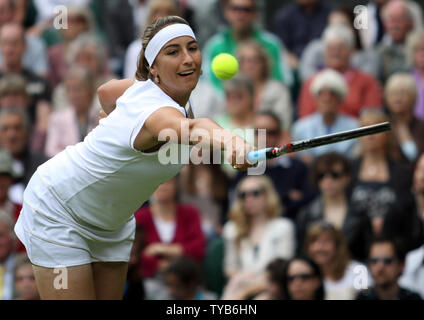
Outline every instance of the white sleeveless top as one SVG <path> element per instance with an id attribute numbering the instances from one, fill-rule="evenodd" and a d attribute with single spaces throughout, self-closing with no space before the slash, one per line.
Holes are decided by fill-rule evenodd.
<path id="1" fill-rule="evenodd" d="M 90 224 L 106 230 L 115 230 L 131 219 L 134 212 L 146 201 L 159 185 L 176 175 L 182 168 L 184 164 L 170 164 L 164 165 L 159 162 L 157 152 L 147 154 L 136 150 L 133 146 L 135 138 L 148 117 L 159 108 L 167 106 L 176 108 L 186 117 L 185 109 L 167 95 L 155 84 L 151 80 L 137 81 L 118 99 L 116 108 L 108 117 L 101 119 L 98 126 L 89 133 L 83 141 L 74 146 L 70 146 L 42 165 L 36 170 L 39 176 L 60 202 L 65 211 Z"/>

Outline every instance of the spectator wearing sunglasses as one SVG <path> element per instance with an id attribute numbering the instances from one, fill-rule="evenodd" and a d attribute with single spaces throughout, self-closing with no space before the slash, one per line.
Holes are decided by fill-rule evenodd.
<path id="1" fill-rule="evenodd" d="M 311 168 L 311 176 L 313 184 L 319 191 L 319 195 L 308 205 L 301 210 L 297 217 L 297 235 L 298 251 L 302 250 L 304 241 L 308 227 L 316 222 L 323 221 L 329 223 L 342 233 L 348 247 L 353 258 L 360 261 L 365 261 L 367 255 L 366 248 L 366 244 L 372 237 L 371 223 L 365 211 L 356 210 L 351 206 L 347 189 L 351 178 L 351 169 L 348 159 L 343 155 L 336 153 L 328 153 L 320 156 L 316 159 Z"/>
<path id="2" fill-rule="evenodd" d="M 259 285 L 265 283 L 264 271 L 268 263 L 277 258 L 289 259 L 294 255 L 295 247 L 295 241 L 294 226 L 290 220 L 281 216 L 283 210 L 280 200 L 270 179 L 265 176 L 248 176 L 241 180 L 236 189 L 237 197 L 231 207 L 229 215 L 230 219 L 224 226 L 223 235 L 225 242 L 224 271 L 229 281 L 223 293 L 223 299 L 233 299 L 239 296 L 240 292 L 248 286 L 255 284 Z"/>
<path id="3" fill-rule="evenodd" d="M 235 54 L 240 42 L 253 39 L 259 42 L 269 55 L 272 61 L 272 78 L 282 81 L 286 85 L 290 87 L 293 81 L 293 77 L 290 69 L 284 57 L 284 47 L 280 40 L 274 35 L 256 26 L 255 23 L 259 19 L 257 4 L 255 0 L 223 0 L 222 2 L 225 19 L 228 22 L 229 26 L 216 34 L 206 42 L 204 52 L 204 65 L 203 69 L 206 77 L 215 87 L 220 92 L 222 92 L 222 83 L 213 73 L 211 69 L 211 63 L 214 57 L 221 53 L 226 53 Z"/>
<path id="4" fill-rule="evenodd" d="M 308 139 L 345 130 L 350 130 L 358 127 L 358 122 L 354 117 L 340 113 L 340 107 L 344 99 L 348 94 L 348 87 L 344 78 L 339 72 L 331 69 L 326 69 L 315 76 L 309 88 L 312 95 L 317 106 L 316 112 L 295 122 L 292 129 L 292 136 L 293 140 L 301 140 Z M 298 154 L 305 162 L 310 163 L 314 157 L 331 151 L 338 152 L 343 154 L 352 155 L 355 144 L 355 139 L 338 143 L 319 147 L 304 151 Z"/>
<path id="5" fill-rule="evenodd" d="M 291 259 L 286 263 L 282 285 L 283 289 L 283 296 L 288 300 L 324 300 L 325 292 L 322 274 L 318 265 L 310 258 L 302 256 L 298 256 Z"/>
<path id="6" fill-rule="evenodd" d="M 321 221 L 310 226 L 306 236 L 304 253 L 318 264 L 323 275 L 326 295 L 325 300 L 353 300 L 356 296 L 361 288 L 355 285 L 355 280 L 360 272 L 367 268 L 363 264 L 351 259 L 351 256 L 342 233 L 329 223 Z M 367 279 L 367 283 L 370 283 L 371 279 Z"/>
<path id="7" fill-rule="evenodd" d="M 388 238 L 380 237 L 373 240 L 370 246 L 369 253 L 369 269 L 374 281 L 374 286 L 366 290 L 360 292 L 356 299 L 359 300 L 421 300 L 420 296 L 416 293 L 402 287 L 398 283 L 398 279 L 402 274 L 404 269 L 405 253 L 398 241 Z"/>

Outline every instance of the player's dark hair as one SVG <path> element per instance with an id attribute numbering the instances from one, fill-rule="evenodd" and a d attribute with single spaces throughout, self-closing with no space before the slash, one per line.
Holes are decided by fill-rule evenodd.
<path id="1" fill-rule="evenodd" d="M 139 55 L 137 69 L 135 76 L 137 80 L 142 81 L 149 79 L 154 79 L 150 72 L 150 68 L 146 58 L 144 54 L 148 44 L 153 37 L 163 28 L 173 24 L 185 24 L 189 25 L 186 20 L 178 16 L 168 16 L 162 17 L 156 20 L 146 28 L 142 36 L 142 48 Z"/>

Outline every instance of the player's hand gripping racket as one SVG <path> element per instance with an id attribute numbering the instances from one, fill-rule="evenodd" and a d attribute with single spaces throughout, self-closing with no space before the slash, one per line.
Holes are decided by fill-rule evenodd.
<path id="1" fill-rule="evenodd" d="M 327 135 L 305 140 L 293 142 L 280 147 L 267 148 L 249 152 L 246 157 L 250 163 L 256 163 L 260 161 L 271 159 L 275 158 L 288 153 L 296 152 L 316 147 L 335 143 L 347 140 L 358 138 L 367 135 L 379 133 L 390 130 L 390 122 L 385 122 L 379 124 L 362 127 L 355 129 Z"/>

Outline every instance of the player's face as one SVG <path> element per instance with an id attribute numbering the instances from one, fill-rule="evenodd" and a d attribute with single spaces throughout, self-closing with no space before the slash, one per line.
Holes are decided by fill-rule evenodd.
<path id="1" fill-rule="evenodd" d="M 154 76 L 158 76 L 160 81 L 159 86 L 170 96 L 175 100 L 180 103 L 185 101 L 184 106 L 187 101 L 191 92 L 197 86 L 201 71 L 202 56 L 197 43 L 192 37 L 187 36 L 183 36 L 174 39 L 165 44 L 156 58 L 154 63 L 151 69 Z"/>

